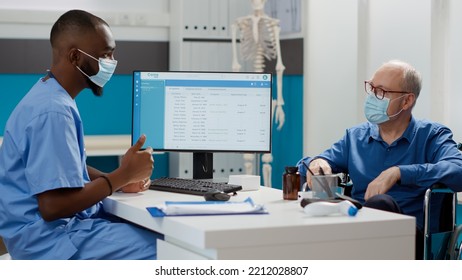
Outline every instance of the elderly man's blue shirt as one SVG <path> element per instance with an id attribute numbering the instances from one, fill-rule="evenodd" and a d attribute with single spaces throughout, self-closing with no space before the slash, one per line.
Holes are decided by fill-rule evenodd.
<path id="1" fill-rule="evenodd" d="M 378 126 L 367 122 L 347 130 L 343 138 L 318 156 L 328 161 L 334 173 L 344 172 L 349 174 L 353 183 L 352 197 L 364 203 L 364 197 L 368 184 L 378 176 L 383 171 L 393 166 L 399 167 L 401 174 L 401 181 L 392 187 L 388 192 L 397 202 L 405 214 L 414 215 L 417 219 L 417 224 L 421 227 L 423 211 L 423 197 L 426 189 L 436 182 L 442 183 L 456 191 L 462 191 L 462 156 L 452 138 L 452 133 L 446 126 L 424 120 L 418 120 L 412 117 L 408 126 L 402 136 L 389 145 L 380 136 Z M 300 174 L 305 175 L 307 170 L 299 161 Z M 308 163 L 313 158 L 303 158 Z"/>

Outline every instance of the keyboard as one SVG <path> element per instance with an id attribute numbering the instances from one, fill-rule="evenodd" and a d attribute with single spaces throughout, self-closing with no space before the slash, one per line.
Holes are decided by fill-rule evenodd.
<path id="1" fill-rule="evenodd" d="M 161 178 L 152 179 L 149 189 L 153 190 L 179 193 L 195 195 L 204 195 L 208 191 L 213 189 L 221 191 L 225 193 L 233 193 L 242 190 L 242 186 L 224 183 L 211 182 L 207 181 L 191 179 L 174 178 L 166 177 Z"/>

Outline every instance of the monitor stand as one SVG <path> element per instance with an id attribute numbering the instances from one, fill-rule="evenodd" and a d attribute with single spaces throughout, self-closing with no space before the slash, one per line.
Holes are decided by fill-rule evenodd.
<path id="1" fill-rule="evenodd" d="M 213 179 L 213 153 L 210 153 L 205 152 L 201 153 L 193 153 L 193 179 Z"/>

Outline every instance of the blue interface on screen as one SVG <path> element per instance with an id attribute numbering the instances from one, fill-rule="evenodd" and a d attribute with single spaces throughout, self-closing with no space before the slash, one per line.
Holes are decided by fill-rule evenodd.
<path id="1" fill-rule="evenodd" d="M 267 73 L 169 72 L 133 71 L 133 95 L 132 144 L 136 142 L 140 135 L 145 134 L 147 138 L 144 148 L 150 146 L 156 151 L 224 152 L 271 152 L 271 127 L 272 75 Z"/>

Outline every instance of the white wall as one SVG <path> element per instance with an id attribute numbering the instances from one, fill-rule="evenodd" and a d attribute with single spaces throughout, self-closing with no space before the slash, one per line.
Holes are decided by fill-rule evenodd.
<path id="1" fill-rule="evenodd" d="M 458 0 L 308 0 L 304 10 L 307 20 L 304 31 L 305 47 L 305 100 L 304 155 L 314 155 L 320 153 L 343 135 L 345 128 L 364 121 L 363 112 L 364 93 L 363 81 L 370 78 L 373 73 L 382 63 L 392 59 L 401 59 L 414 65 L 423 76 L 423 87 L 414 112 L 415 117 L 434 120 L 449 126 L 454 132 L 456 141 L 462 141 L 462 126 L 460 122 L 462 112 L 459 108 L 462 100 L 462 70 L 459 66 L 462 62 L 462 1 Z"/>
<path id="2" fill-rule="evenodd" d="M 314 155 L 327 148 L 336 140 L 342 136 L 346 128 L 357 122 L 358 91 L 361 89 L 358 85 L 358 51 L 359 47 L 358 40 L 358 0 L 312 0 L 304 7 L 307 21 L 305 25 L 304 56 L 304 87 L 305 91 L 304 100 L 304 154 L 309 155 Z"/>
<path id="3" fill-rule="evenodd" d="M 427 113 L 432 111 L 430 104 L 430 91 L 432 82 L 431 75 L 432 19 L 431 0 L 374 0 L 368 2 L 369 7 L 368 16 L 369 31 L 367 35 L 367 43 L 368 50 L 367 63 L 366 67 L 368 76 L 363 78 L 368 79 L 381 64 L 391 59 L 400 59 L 408 62 L 414 66 L 422 75 L 423 85 L 420 97 L 414 111 L 415 117 L 432 117 Z"/>
<path id="4" fill-rule="evenodd" d="M 71 9 L 82 9 L 91 12 L 107 21 L 111 26 L 115 37 L 119 40 L 167 41 L 168 41 L 168 29 L 170 25 L 169 10 L 169 0 L 100 0 L 96 1 L 92 0 L 67 1 L 45 0 L 37 1 L 33 0 L 23 0 L 19 1 L 0 1 L 0 38 L 15 38 L 44 39 L 49 38 L 50 27 L 57 19 L 64 12 Z"/>
<path id="5" fill-rule="evenodd" d="M 447 41 L 447 51 L 448 55 L 446 60 L 447 78 L 446 76 L 447 87 L 447 91 L 446 93 L 449 97 L 444 100 L 446 115 L 444 115 L 446 124 L 450 126 L 454 133 L 455 138 L 459 141 L 462 142 L 462 91 L 462 21 L 462 1 L 458 0 L 450 0 L 447 9 L 449 15 L 448 20 L 447 32 L 448 36 Z"/>

